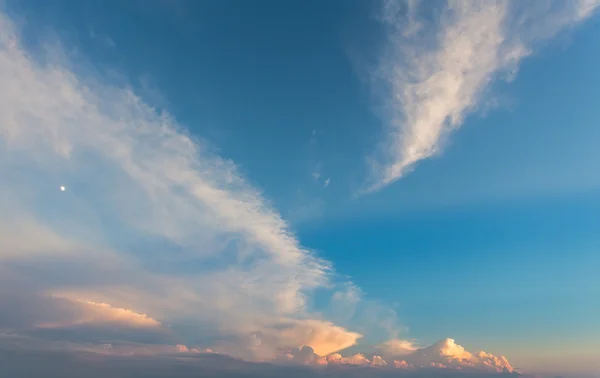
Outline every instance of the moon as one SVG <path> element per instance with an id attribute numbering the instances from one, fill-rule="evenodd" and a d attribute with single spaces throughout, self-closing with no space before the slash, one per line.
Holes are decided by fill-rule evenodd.
<path id="1" fill-rule="evenodd" d="M 60 187 L 60 191 L 65 191 L 66 189 L 66 187 L 61 185 Z"/>

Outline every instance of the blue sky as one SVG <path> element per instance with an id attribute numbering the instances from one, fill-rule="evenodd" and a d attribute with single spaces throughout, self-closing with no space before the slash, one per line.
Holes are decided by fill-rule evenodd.
<path id="1" fill-rule="evenodd" d="M 269 360 L 286 348 L 310 345 L 319 356 L 360 352 L 372 360 L 373 348 L 394 358 L 451 337 L 468 350 L 503 355 L 525 372 L 591 375 L 598 371 L 600 280 L 597 276 L 600 217 L 600 110 L 594 100 L 600 96 L 600 21 L 593 2 L 490 3 L 314 1 L 295 2 L 91 1 L 23 1 L 2 3 L 2 85 L 11 90 L 2 96 L 1 173 L 7 178 L 1 187 L 4 236 L 0 282 L 25 288 L 0 299 L 23 297 L 54 315 L 28 324 L 0 323 L 0 331 L 62 341 L 67 329 L 77 342 L 97 345 L 102 327 L 151 327 L 152 345 L 187 344 L 250 360 Z M 388 340 L 407 341 L 406 351 L 384 350 Z M 58 332 L 38 335 L 41 323 Z M 128 319 L 113 314 L 112 309 L 127 311 Z"/>

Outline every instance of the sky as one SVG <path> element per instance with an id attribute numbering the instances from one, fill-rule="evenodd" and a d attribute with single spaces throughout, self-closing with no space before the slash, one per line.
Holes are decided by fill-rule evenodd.
<path id="1" fill-rule="evenodd" d="M 600 378 L 600 254 L 600 111 L 594 99 L 600 97 L 600 2 L 595 0 L 477 1 L 177 1 L 0 0 L 0 343 L 0 370 L 14 377 L 103 375 L 119 376 L 232 376 L 481 377 L 506 376 Z"/>

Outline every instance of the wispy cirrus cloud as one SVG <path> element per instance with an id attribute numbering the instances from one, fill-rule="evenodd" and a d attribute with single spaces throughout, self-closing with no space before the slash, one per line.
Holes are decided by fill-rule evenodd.
<path id="1" fill-rule="evenodd" d="M 413 168 L 416 163 L 440 153 L 449 134 L 461 125 L 468 114 L 481 106 L 490 84 L 498 79 L 512 79 L 516 74 L 519 64 L 541 44 L 560 32 L 588 19 L 600 3 L 596 0 L 558 1 L 553 0 L 533 2 L 505 1 L 482 2 L 462 1 L 422 2 L 385 0 L 380 19 L 388 33 L 378 69 L 372 74 L 385 107 L 386 134 L 377 154 L 368 191 L 377 190 L 399 179 Z"/>
<path id="2" fill-rule="evenodd" d="M 18 30 L 9 17 L 0 12 L 0 148 L 1 161 L 0 216 L 2 239 L 0 246 L 0 287 L 14 287 L 22 307 L 36 314 L 27 324 L 1 323 L 1 329 L 29 332 L 31 327 L 49 329 L 100 327 L 117 323 L 130 328 L 140 328 L 141 323 L 163 329 L 189 343 L 217 345 L 221 351 L 250 359 L 270 359 L 282 348 L 309 345 L 326 354 L 353 345 L 361 335 L 335 325 L 308 310 L 306 301 L 312 290 L 330 284 L 331 265 L 300 245 L 284 220 L 255 187 L 247 183 L 233 163 L 214 154 L 207 144 L 190 136 L 168 112 L 152 108 L 130 88 L 112 84 L 95 73 L 78 70 L 58 45 L 35 40 L 31 48 L 24 47 Z M 3 309 L 11 297 L 0 295 Z"/>

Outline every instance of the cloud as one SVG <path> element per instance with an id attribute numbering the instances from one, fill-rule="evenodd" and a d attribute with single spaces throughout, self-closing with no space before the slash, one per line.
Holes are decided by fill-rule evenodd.
<path id="1" fill-rule="evenodd" d="M 357 353 L 352 355 L 344 356 L 340 353 L 334 353 L 326 356 L 320 355 L 311 347 L 295 348 L 280 356 L 280 361 L 292 362 L 305 365 L 320 366 L 367 366 L 379 368 L 411 370 L 412 371 L 434 369 L 475 372 L 510 373 L 516 372 L 506 358 L 502 356 L 497 356 L 481 351 L 474 354 L 467 351 L 452 339 L 445 339 L 426 347 L 418 348 L 408 341 L 396 340 L 391 340 L 377 347 L 377 351 L 372 354 Z"/>
<path id="2" fill-rule="evenodd" d="M 177 336 L 165 325 L 145 314 L 139 313 L 131 309 L 118 308 L 108 304 L 65 298 L 47 296 L 32 292 L 28 293 L 23 290 L 14 289 L 9 291 L 5 289 L 0 291 L 0 305 L 3 309 L 0 319 L 0 332 L 25 336 L 41 341 L 67 341 L 77 343 L 99 343 L 103 345 L 109 340 L 113 342 L 132 342 L 153 344 L 160 343 L 176 343 Z"/>
<path id="3" fill-rule="evenodd" d="M 44 328 L 62 328 L 81 325 L 93 324 L 108 325 L 113 324 L 118 325 L 122 325 L 135 328 L 146 328 L 159 327 L 161 323 L 145 314 L 137 313 L 129 309 L 117 308 L 105 303 L 98 303 L 90 301 L 65 299 L 78 307 L 78 313 L 76 317 L 66 322 L 45 322 L 36 324 L 37 327 Z"/>
<path id="4" fill-rule="evenodd" d="M 353 329 L 367 336 L 371 341 L 378 340 L 386 340 L 399 338 L 401 334 L 407 333 L 408 329 L 402 325 L 395 309 L 391 306 L 375 298 L 371 298 L 352 282 L 348 280 L 338 286 L 331 298 L 331 304 L 330 309 L 327 313 L 328 318 L 341 325 L 353 325 Z"/>
<path id="5" fill-rule="evenodd" d="M 373 359 L 371 363 L 374 366 L 386 366 L 387 364 L 387 362 L 380 356 L 375 355 L 374 357 L 373 355 Z"/>
<path id="6" fill-rule="evenodd" d="M 297 321 L 289 327 L 279 332 L 279 335 L 290 340 L 301 340 L 305 346 L 311 347 L 314 352 L 320 355 L 327 355 L 347 348 L 355 344 L 358 339 L 363 336 L 355 332 L 350 332 L 343 328 L 335 325 L 329 322 L 316 320 Z"/>
<path id="7" fill-rule="evenodd" d="M 448 338 L 427 347 L 417 349 L 411 353 L 404 356 L 402 360 L 406 362 L 408 366 L 423 367 L 432 367 L 462 369 L 470 369 L 499 372 L 513 372 L 514 368 L 510 364 L 504 356 L 497 357 L 485 352 L 481 352 L 473 354 L 467 351 L 453 340 Z"/>
<path id="8" fill-rule="evenodd" d="M 325 353 L 352 345 L 361 336 L 324 320 L 307 310 L 307 298 L 314 289 L 330 285 L 331 265 L 300 245 L 284 220 L 255 187 L 246 182 L 235 164 L 214 154 L 208 144 L 189 135 L 168 112 L 152 107 L 129 88 L 114 84 L 97 73 L 85 70 L 59 47 L 32 39 L 26 49 L 13 22 L 0 12 L 0 82 L 4 89 L 0 95 L 0 226 L 0 286 L 14 288 L 16 297 L 28 298 L 30 309 L 52 308 L 56 316 L 32 316 L 17 322 L 12 315 L 0 328 L 21 332 L 40 331 L 40 325 L 58 339 L 75 329 L 97 341 L 96 332 L 116 325 L 146 333 L 151 328 L 165 329 L 182 344 L 237 344 L 245 349 L 232 349 L 230 353 L 247 358 L 270 359 L 281 348 L 300 347 L 306 343 Z M 56 190 L 63 184 L 69 191 Z"/>
<path id="9" fill-rule="evenodd" d="M 354 345 L 363 336 L 355 332 L 351 332 L 328 321 L 310 319 L 304 320 L 284 321 L 270 325 L 253 334 L 241 343 L 237 340 L 230 342 L 223 342 L 213 348 L 216 352 L 239 356 L 244 356 L 243 350 L 251 350 L 249 357 L 261 360 L 268 360 L 275 356 L 280 357 L 282 351 L 290 350 L 290 347 L 294 347 L 300 351 L 302 347 L 308 347 L 313 352 L 321 356 L 325 356 Z"/>
<path id="10" fill-rule="evenodd" d="M 386 356 L 392 356 L 392 357 L 404 355 L 414 352 L 417 348 L 412 341 L 406 340 L 397 339 L 393 339 L 385 342 L 376 347 Z"/>
<path id="11" fill-rule="evenodd" d="M 301 348 L 293 348 L 289 351 L 281 356 L 280 355 L 279 362 L 288 362 L 305 365 L 322 366 L 328 365 L 328 361 L 327 358 L 319 355 L 314 352 L 313 347 L 305 346 Z"/>
<path id="12" fill-rule="evenodd" d="M 30 39 L 25 49 L 12 21 L 0 12 L 0 122 L 0 272 L 0 293 L 0 332 L 5 335 L 0 344 L 15 353 L 24 344 L 33 356 L 40 347 L 47 351 L 64 350 L 114 356 L 149 356 L 205 354 L 210 350 L 253 361 L 274 361 L 290 354 L 292 360 L 327 365 L 347 365 L 389 369 L 398 365 L 379 354 L 342 356 L 341 351 L 356 344 L 366 330 L 397 339 L 400 329 L 395 312 L 381 303 L 365 299 L 359 289 L 350 283 L 333 296 L 331 313 L 343 320 L 339 323 L 309 309 L 309 299 L 314 290 L 335 288 L 334 273 L 329 263 L 301 245 L 284 220 L 255 187 L 247 183 L 234 163 L 216 155 L 206 142 L 193 138 L 168 112 L 150 106 L 130 88 L 111 83 L 100 74 L 84 70 L 57 46 Z M 469 359 L 496 365 L 500 361 L 483 354 Z M 219 356 L 218 362 L 238 361 Z M 68 191 L 56 190 L 64 184 Z"/>
<path id="13" fill-rule="evenodd" d="M 159 377 L 167 375 L 174 378 L 195 377 L 222 377 L 272 378 L 284 376 L 292 378 L 329 377 L 334 378 L 349 377 L 353 378 L 372 377 L 406 377 L 423 378 L 432 376 L 450 378 L 484 378 L 517 376 L 516 374 L 450 370 L 442 371 L 434 368 L 414 369 L 398 369 L 386 366 L 380 367 L 359 365 L 297 366 L 286 364 L 271 364 L 247 362 L 216 354 L 180 352 L 174 347 L 161 355 L 148 356 L 144 354 L 126 356 L 103 353 L 40 349 L 34 351 L 15 348 L 5 353 L 0 353 L 0 367 L 10 376 L 41 376 L 50 378 L 86 376 L 92 378 L 109 376 L 117 378 L 124 377 Z"/>
<path id="14" fill-rule="evenodd" d="M 408 363 L 404 360 L 394 360 L 393 362 L 393 366 L 396 368 L 401 369 L 405 369 L 410 367 Z"/>
<path id="15" fill-rule="evenodd" d="M 387 132 L 373 167 L 373 178 L 368 190 L 377 190 L 395 181 L 411 170 L 417 162 L 439 154 L 449 134 L 461 125 L 468 114 L 482 105 L 486 93 L 494 80 L 513 78 L 521 61 L 543 42 L 560 32 L 588 18 L 600 3 L 596 0 L 519 2 L 515 1 L 494 2 L 452 1 L 436 3 L 410 1 L 406 3 L 385 0 L 381 20 L 387 31 L 387 39 L 380 64 L 373 77 L 385 104 L 385 118 Z"/>

